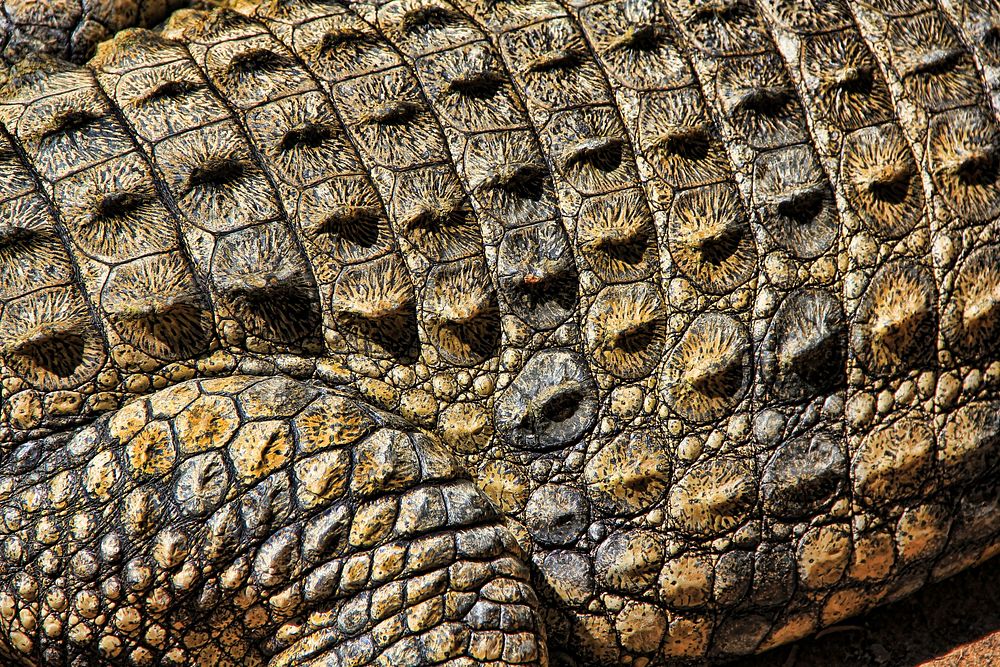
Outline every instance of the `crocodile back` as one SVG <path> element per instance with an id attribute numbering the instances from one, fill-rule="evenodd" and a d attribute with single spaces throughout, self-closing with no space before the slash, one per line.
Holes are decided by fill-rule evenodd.
<path id="1" fill-rule="evenodd" d="M 0 103 L 0 375 L 0 440 L 15 445 L 87 422 L 144 394 L 209 375 L 286 375 L 311 383 L 342 386 L 442 437 L 500 509 L 532 559 L 552 641 L 597 664 L 741 655 L 787 642 L 993 555 L 1000 523 L 994 465 L 1000 439 L 997 342 L 1000 332 L 1000 168 L 995 47 L 1000 8 L 985 2 L 907 0 L 711 2 L 633 0 L 516 2 L 423 0 L 336 2 L 240 0 L 229 9 L 176 12 L 160 32 L 128 29 L 104 44 L 86 67 L 33 56 L 12 69 Z"/>

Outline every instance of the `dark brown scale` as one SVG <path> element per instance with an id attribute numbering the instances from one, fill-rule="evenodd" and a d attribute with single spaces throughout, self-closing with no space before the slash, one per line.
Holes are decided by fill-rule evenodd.
<path id="1" fill-rule="evenodd" d="M 780 516 L 804 516 L 831 503 L 835 498 L 843 493 L 847 467 L 843 439 L 829 432 L 820 431 L 814 434 L 809 434 L 784 442 L 762 471 L 761 491 L 764 508 L 769 514 Z"/>
<path id="2" fill-rule="evenodd" d="M 846 323 L 839 295 L 820 290 L 802 290 L 789 295 L 780 306 L 770 324 L 770 328 L 761 348 L 758 369 L 761 383 L 778 399 L 795 401 L 812 400 L 815 396 L 827 394 L 846 384 Z"/>
<path id="3" fill-rule="evenodd" d="M 521 321 L 503 329 L 504 335 L 516 330 L 523 341 L 524 334 L 550 329 L 568 318 L 567 307 L 576 302 L 575 275 L 569 250 L 552 246 L 556 242 L 568 242 L 558 225 L 558 213 L 549 170 L 500 55 L 481 37 L 456 48 L 442 50 L 413 60 L 414 71 L 444 129 L 458 178 L 470 194 L 470 202 L 479 216 L 487 246 L 486 256 L 491 284 L 485 285 L 486 274 L 464 285 L 481 268 L 463 261 L 464 269 L 440 267 L 431 274 L 436 287 L 432 298 L 430 338 L 442 356 L 464 365 L 494 355 L 490 348 L 501 343 L 497 333 L 488 329 L 491 322 L 500 323 L 500 311 L 512 311 Z M 495 282 L 512 288 L 498 308 L 491 288 Z M 444 301 L 444 287 L 454 288 L 453 303 Z M 466 31 L 466 20 L 460 16 L 453 21 Z M 510 253 L 515 248 L 527 254 L 517 258 Z M 527 231 L 519 228 L 527 223 L 539 223 Z M 409 57 L 412 53 L 405 44 L 401 50 Z M 514 328 L 526 324 L 527 330 Z"/>
<path id="4" fill-rule="evenodd" d="M 189 42 L 188 48 L 195 60 L 234 107 L 248 109 L 286 94 L 304 92 L 315 87 L 311 79 L 289 52 L 264 33 L 260 25 L 233 12 L 220 12 L 218 16 L 225 17 L 225 21 L 191 21 L 191 27 L 186 29 L 181 25 L 168 24 L 166 32 L 171 36 L 177 36 Z"/>
<path id="5" fill-rule="evenodd" d="M 635 169 L 633 155 L 619 119 L 610 107 L 589 107 L 580 109 L 563 111 L 553 115 L 552 121 L 542 135 L 551 156 L 555 157 L 558 168 L 569 185 L 582 194 L 592 195 L 605 193 L 633 185 Z"/>
<path id="6" fill-rule="evenodd" d="M 976 72 L 972 58 L 953 30 L 936 11 L 916 16 L 896 19 L 889 22 L 887 41 L 894 66 L 899 74 L 908 93 L 914 96 L 916 102 L 934 111 L 974 103 L 982 93 L 982 84 Z"/>
<path id="7" fill-rule="evenodd" d="M 427 163 L 445 150 L 433 116 L 421 98 L 418 88 L 401 66 L 389 70 L 339 83 L 333 89 L 334 95 L 344 101 L 346 127 L 369 160 L 377 164 L 397 167 Z"/>
<path id="8" fill-rule="evenodd" d="M 134 393 L 148 387 L 149 378 L 171 362 L 188 363 L 210 349 L 215 336 L 211 311 L 181 250 L 176 220 L 160 199 L 151 169 L 102 95 L 90 72 L 80 69 L 52 83 L 63 83 L 69 90 L 53 89 L 53 95 L 66 101 L 77 99 L 85 106 L 78 111 L 68 110 L 52 122 L 52 136 L 74 134 L 90 127 L 100 127 L 108 147 L 121 146 L 121 152 L 86 167 L 93 153 L 80 142 L 62 143 L 62 160 L 72 164 L 79 158 L 84 167 L 56 178 L 49 193 L 52 208 L 68 240 L 74 267 L 105 336 L 114 370 L 140 374 L 120 385 L 115 374 L 101 382 L 104 388 Z M 46 163 L 45 139 L 39 144 L 29 141 L 21 144 L 31 160 Z M 100 402 L 110 407 L 114 401 L 106 394 Z M 170 261 L 157 263 L 152 256 L 170 257 Z"/>
<path id="9" fill-rule="evenodd" d="M 509 31 L 497 30 L 491 10 L 476 18 L 488 27 L 488 33 L 513 75 L 513 86 L 524 101 L 525 109 L 555 173 L 553 179 L 563 218 L 574 239 L 581 286 L 580 307 L 589 313 L 581 326 L 592 367 L 602 387 L 615 387 L 637 378 L 639 368 L 655 368 L 666 342 L 656 247 L 657 230 L 641 182 L 632 147 L 620 110 L 610 103 L 614 95 L 586 37 L 573 16 L 561 16 L 562 9 L 553 3 L 549 19 Z M 647 297 L 638 310 L 613 302 L 615 295 L 634 293 Z M 554 378 L 539 383 L 544 398 L 556 391 Z M 595 302 L 609 283 L 643 282 L 607 288 L 602 303 Z M 525 509 L 524 521 L 539 522 L 538 513 Z M 566 420 L 576 412 L 568 409 Z"/>
<path id="10" fill-rule="evenodd" d="M 648 95 L 643 98 L 639 112 L 638 145 L 657 171 L 670 185 L 680 188 L 703 185 L 725 179 L 730 174 L 730 166 L 721 138 L 710 120 L 700 95 L 692 87 Z"/>
<path id="11" fill-rule="evenodd" d="M 103 338 L 95 323 L 81 288 L 74 280 L 72 258 L 66 248 L 47 202 L 37 194 L 29 191 L 4 201 L 0 206 L 3 234 L 0 257 L 0 374 L 7 387 L 16 387 L 15 381 L 19 379 L 28 387 L 43 392 L 77 389 L 92 379 L 105 365 L 107 352 Z M 11 415 L 10 393 L 4 397 L 6 415 L 20 428 L 32 428 L 58 421 L 60 415 L 51 415 L 39 405 L 36 410 Z M 11 150 L 11 145 L 4 141 L 8 149 L 2 157 L 5 171 L 23 176 L 6 182 L 11 193 L 22 191 L 17 185 L 29 173 Z"/>
<path id="12" fill-rule="evenodd" d="M 812 258 L 821 255 L 831 248 L 839 233 L 839 219 L 832 193 L 814 151 L 799 145 L 759 155 L 755 164 L 754 175 L 754 198 L 759 207 L 762 224 L 771 234 L 775 243 L 787 249 L 797 257 Z"/>
<path id="13" fill-rule="evenodd" d="M 818 111 L 832 124 L 845 131 L 892 120 L 895 115 L 891 99 L 873 58 L 861 39 L 856 33 L 845 31 L 820 35 L 807 38 L 802 49 L 802 72 L 805 84 L 818 107 Z"/>
<path id="14" fill-rule="evenodd" d="M 716 87 L 723 111 L 747 143 L 757 148 L 766 149 L 804 141 L 806 137 L 804 119 L 801 108 L 783 67 L 776 55 L 769 54 L 737 59 L 731 59 L 721 62 Z"/>
<path id="15" fill-rule="evenodd" d="M 587 52 L 587 46 L 565 18 L 556 18 L 504 34 L 500 38 L 500 44 L 511 66 L 513 76 L 517 78 L 527 98 L 552 110 L 567 108 L 602 100 L 606 85 L 603 81 L 601 70 Z"/>

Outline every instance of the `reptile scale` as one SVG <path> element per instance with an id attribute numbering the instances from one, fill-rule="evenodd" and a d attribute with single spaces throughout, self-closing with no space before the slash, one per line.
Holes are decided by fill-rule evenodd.
<path id="1" fill-rule="evenodd" d="M 0 662 L 34 666 L 657 666 L 722 661 L 792 641 L 993 557 L 1000 542 L 1000 2 L 982 0 L 230 0 L 225 7 L 178 8 L 176 0 L 1 0 L 0 10 L 0 444 Z"/>

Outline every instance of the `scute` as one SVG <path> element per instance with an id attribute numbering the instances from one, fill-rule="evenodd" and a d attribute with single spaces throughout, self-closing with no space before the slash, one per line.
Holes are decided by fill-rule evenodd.
<path id="1" fill-rule="evenodd" d="M 508 389 L 499 395 L 495 412 L 496 426 L 500 435 L 517 449 L 544 450 L 571 445 L 586 434 L 597 418 L 597 388 L 583 357 L 577 353 L 566 350 L 546 350 L 532 357 Z"/>
<path id="2" fill-rule="evenodd" d="M 672 461 L 665 441 L 654 432 L 646 432 L 632 434 L 624 434 L 606 445 L 589 461 L 582 475 L 589 494 L 600 509 L 613 514 L 629 514 L 644 511 L 662 496 L 669 484 Z"/>
<path id="3" fill-rule="evenodd" d="M 748 143 L 760 149 L 775 148 L 804 141 L 806 137 L 803 132 L 803 114 L 783 65 L 776 55 L 763 54 L 738 58 L 726 59 L 720 67 L 719 75 L 715 85 L 725 113 L 747 138 Z"/>
<path id="4" fill-rule="evenodd" d="M 65 286 L 37 291 L 8 303 L 0 318 L 0 353 L 6 365 L 33 387 L 42 390 L 67 389 L 92 379 L 103 364 L 107 352 L 80 293 Z"/>
<path id="5" fill-rule="evenodd" d="M 845 340 L 847 328 L 840 299 L 824 290 L 801 290 L 789 295 L 777 310 L 761 349 L 758 364 L 759 381 L 779 398 L 785 400 L 808 400 L 841 386 L 846 380 L 845 366 L 846 350 Z"/>
<path id="6" fill-rule="evenodd" d="M 1000 247 L 988 246 L 971 253 L 963 262 L 957 274 L 952 293 L 944 308 L 941 325 L 944 336 L 960 358 L 969 360 L 989 356 L 996 348 L 1000 326 Z"/>
<path id="7" fill-rule="evenodd" d="M 506 234 L 499 247 L 497 266 L 500 287 L 507 299 L 512 311 L 531 325 L 543 330 L 557 327 L 573 314 L 577 301 L 577 281 L 576 272 L 565 231 L 555 222 L 544 222 L 539 224 L 513 230 Z"/>
<path id="8" fill-rule="evenodd" d="M 918 170 L 909 147 L 897 125 L 881 125 L 852 133 L 845 139 L 840 171 L 850 202 L 870 231 L 880 237 L 899 238 L 915 227 L 923 214 L 924 199 L 918 176 Z"/>
<path id="9" fill-rule="evenodd" d="M 827 116 L 833 124 L 846 131 L 854 130 L 892 120 L 894 113 L 888 90 L 876 71 L 877 64 L 860 37 L 849 32 L 836 32 L 809 37 L 805 42 L 803 57 L 804 76 L 811 93 L 818 99 L 821 113 Z M 833 1 L 832 6 L 836 7 L 839 3 Z"/>
<path id="10" fill-rule="evenodd" d="M 271 224 L 243 229 L 221 238 L 213 260 L 213 280 L 224 300 L 224 307 L 229 310 L 238 326 L 251 335 L 278 345 L 299 345 L 318 334 L 320 314 L 314 280 L 291 235 L 280 225 Z"/>
<path id="11" fill-rule="evenodd" d="M 995 466 L 997 449 L 1000 445 L 1000 415 L 998 401 L 977 401 L 961 407 L 948 417 L 938 443 L 938 460 L 945 483 L 966 483 L 989 473 Z"/>
<path id="12" fill-rule="evenodd" d="M 670 407 L 683 418 L 695 422 L 708 422 L 722 417 L 731 411 L 748 390 L 751 375 L 750 350 L 746 332 L 740 323 L 728 315 L 720 313 L 708 313 L 697 317 L 691 324 L 667 359 L 662 376 L 664 398 Z"/>
<path id="13" fill-rule="evenodd" d="M 810 259 L 821 255 L 830 248 L 838 236 L 839 222 L 833 195 L 828 186 L 814 150 L 805 146 L 795 146 L 764 154 L 756 161 L 754 173 L 754 197 L 763 204 L 760 210 L 763 223 L 777 244 L 798 257 Z"/>
<path id="14" fill-rule="evenodd" d="M 589 351 L 596 365 L 618 377 L 633 379 L 646 377 L 659 362 L 667 340 L 665 311 L 662 300 L 656 289 L 645 283 L 638 283 L 633 285 L 611 286 L 600 293 L 588 312 L 584 327 Z"/>
<path id="15" fill-rule="evenodd" d="M 928 155 L 932 166 L 931 174 L 942 194 L 942 199 L 957 215 L 970 220 L 984 220 L 994 218 L 1000 211 L 1000 169 L 995 149 L 1000 136 L 995 119 L 984 108 L 964 107 L 940 114 L 934 118 L 928 136 Z"/>
<path id="16" fill-rule="evenodd" d="M 730 531 L 748 518 L 756 498 L 757 487 L 750 468 L 744 463 L 735 459 L 719 458 L 693 467 L 670 491 L 668 505 L 671 522 L 684 534 L 692 536 L 716 536 Z"/>
<path id="17" fill-rule="evenodd" d="M 861 498 L 870 503 L 886 502 L 917 495 L 929 482 L 929 475 L 933 461 L 936 437 L 920 418 L 906 417 L 872 432 L 864 438 L 852 461 L 852 477 L 855 491 Z"/>
<path id="18" fill-rule="evenodd" d="M 197 356 L 208 348 L 212 333 L 211 312 L 186 262 L 176 253 L 164 255 L 153 255 L 116 267 L 110 274 L 102 296 L 101 305 L 124 338 L 133 345 L 156 359 L 171 360 L 189 359 Z"/>
<path id="19" fill-rule="evenodd" d="M 837 491 L 843 490 L 847 477 L 847 460 L 844 452 L 842 439 L 832 432 L 822 431 L 816 434 L 797 437 L 781 444 L 776 452 L 764 468 L 761 480 L 761 495 L 765 511 L 777 517 L 792 517 L 809 516 L 831 501 Z"/>
<path id="20" fill-rule="evenodd" d="M 428 282 L 430 295 L 425 304 L 429 310 L 430 330 L 432 342 L 446 361 L 451 364 L 464 365 L 476 363 L 493 354 L 498 341 L 498 309 L 495 295 L 485 269 L 480 262 L 472 260 L 445 265 L 432 272 Z"/>
<path id="21" fill-rule="evenodd" d="M 675 90 L 658 91 L 642 97 L 639 108 L 638 125 L 639 146 L 656 171 L 669 183 L 678 187 L 704 185 L 725 179 L 729 165 L 723 143 L 711 121 L 709 113 L 696 89 L 689 87 Z"/>
<path id="22" fill-rule="evenodd" d="M 628 87 L 644 90 L 660 90 L 674 88 L 689 83 L 691 79 L 688 65 L 665 25 L 654 2 L 647 1 L 635 2 L 617 0 L 593 5 L 580 12 L 581 20 L 596 51 L 602 52 L 603 61 L 609 67 L 609 78 Z"/>
<path id="23" fill-rule="evenodd" d="M 597 275 L 605 281 L 614 283 L 632 281 L 648 277 L 656 268 L 656 235 L 653 221 L 640 191 L 627 190 L 606 196 L 589 198 L 581 208 L 578 225 L 578 241 L 580 253 Z"/>
<path id="24" fill-rule="evenodd" d="M 0 299 L 6 300 L 24 294 L 33 288 L 52 287 L 62 282 L 71 272 L 71 267 L 55 227 L 46 212 L 43 202 L 37 196 L 27 195 L 4 201 L 0 206 L 0 258 Z"/>
<path id="25" fill-rule="evenodd" d="M 545 130 L 544 139 L 560 173 L 569 185 L 582 195 L 604 194 L 630 186 L 630 175 L 635 172 L 634 159 L 631 147 L 615 111 L 609 107 L 585 107 L 555 113 L 551 123 Z"/>
<path id="26" fill-rule="evenodd" d="M 927 269 L 917 264 L 904 261 L 886 265 L 872 278 L 859 307 L 851 332 L 851 344 L 860 361 L 871 373 L 891 375 L 922 366 L 931 360 L 935 343 L 937 324 L 935 282 Z"/>
<path id="27" fill-rule="evenodd" d="M 667 240 L 669 252 L 679 271 L 708 293 L 726 293 L 751 279 L 756 266 L 756 251 L 747 215 L 734 188 L 727 184 L 713 184 L 683 192 L 674 200 Z"/>

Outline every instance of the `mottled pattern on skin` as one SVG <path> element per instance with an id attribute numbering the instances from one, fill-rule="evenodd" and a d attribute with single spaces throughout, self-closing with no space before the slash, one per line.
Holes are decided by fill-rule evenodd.
<path id="1" fill-rule="evenodd" d="M 121 30 L 134 26 L 154 26 L 165 18 L 173 9 L 190 3 L 183 0 L 6 0 L 0 4 L 0 53 L 3 57 L 15 59 L 33 52 L 43 52 L 78 61 L 85 60 L 91 56 L 99 43 L 111 37 Z"/>
<path id="2" fill-rule="evenodd" d="M 350 396 L 280 377 L 231 376 L 213 380 L 183 382 L 140 401 L 69 436 L 57 436 L 24 444 L 11 454 L 0 473 L 4 505 L 4 553 L 0 589 L 7 658 L 28 664 L 233 665 L 352 664 L 469 664 L 469 660 L 505 659 L 504 664 L 541 664 L 545 656 L 528 569 L 495 510 L 440 441 Z"/>
<path id="3" fill-rule="evenodd" d="M 645 667 L 725 660 L 795 640 L 994 556 L 1000 549 L 1000 355 L 1000 125 L 1000 7 L 985 0 L 521 0 L 229 0 L 225 8 L 176 10 L 156 32 L 140 28 L 167 15 L 164 2 L 66 6 L 8 0 L 0 13 L 6 67 L 0 113 L 0 657 L 24 665 L 631 665 Z"/>

